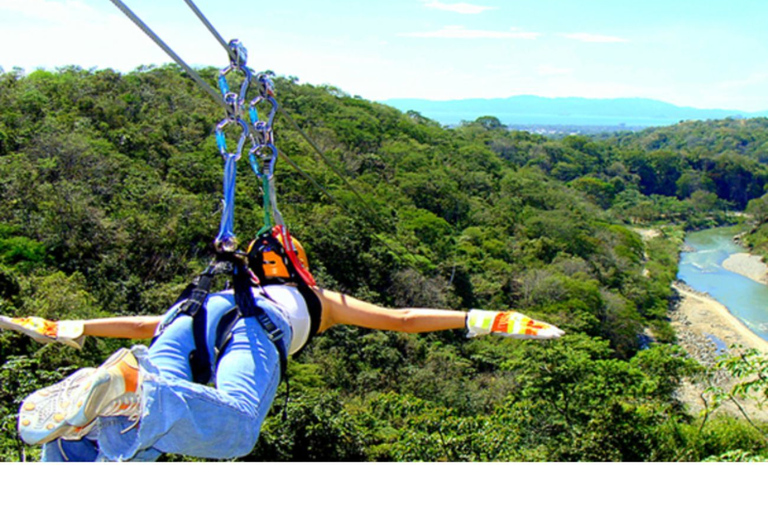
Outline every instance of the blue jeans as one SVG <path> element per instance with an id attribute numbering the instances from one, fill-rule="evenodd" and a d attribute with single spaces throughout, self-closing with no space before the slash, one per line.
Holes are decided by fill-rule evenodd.
<path id="1" fill-rule="evenodd" d="M 56 440 L 43 446 L 43 461 L 68 461 L 124 460 L 155 461 L 163 452 L 218 459 L 226 459 L 246 455 L 252 450 L 258 438 L 260 429 L 275 396 L 280 379 L 279 352 L 254 318 L 239 319 L 232 330 L 232 338 L 219 358 L 215 374 L 215 387 L 193 383 L 188 356 L 194 348 L 191 317 L 180 315 L 173 320 L 148 350 L 144 345 L 131 348 L 139 363 L 142 377 L 142 394 L 141 413 L 137 426 L 127 417 L 100 417 L 92 431 L 83 439 L 75 441 Z M 205 306 L 207 313 L 207 338 L 209 354 L 214 354 L 215 333 L 222 316 L 234 307 L 234 296 L 227 292 L 210 294 Z M 291 328 L 284 316 L 269 300 L 256 296 L 256 301 L 284 333 L 283 341 L 287 350 L 291 337 Z"/>

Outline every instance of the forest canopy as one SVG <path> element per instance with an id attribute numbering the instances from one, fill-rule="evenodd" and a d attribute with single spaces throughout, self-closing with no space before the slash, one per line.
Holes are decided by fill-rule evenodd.
<path id="1" fill-rule="evenodd" d="M 333 87 L 299 84 L 295 78 L 276 78 L 277 99 L 318 146 L 343 180 L 281 116 L 276 119 L 276 145 L 335 199 L 281 162 L 276 169 L 277 199 L 288 227 L 304 243 L 318 284 L 384 305 L 520 310 L 564 328 L 568 335 L 552 342 L 468 340 L 459 332 L 413 335 L 342 328 L 324 334 L 292 361 L 288 419 L 282 422 L 279 399 L 249 460 L 698 460 L 733 452 L 766 454 L 766 438 L 744 422 L 723 419 L 706 423 L 686 412 L 673 393 L 679 382 L 703 370 L 677 347 L 667 316 L 683 228 L 720 223 L 730 211 L 747 211 L 756 221 L 749 243 L 768 254 L 766 191 L 768 180 L 768 119 L 697 122 L 606 137 L 569 136 L 557 139 L 507 129 L 491 116 L 448 128 L 421 116 L 350 96 Z M 123 74 L 110 70 L 9 71 L 0 74 L 0 312 L 8 316 L 38 315 L 55 319 L 162 313 L 210 259 L 220 214 L 222 163 L 212 132 L 223 113 L 177 66 L 166 66 Z M 83 351 L 37 345 L 13 332 L 0 334 L 0 407 L 3 417 L 0 455 L 5 461 L 38 456 L 15 436 L 16 414 L 22 396 L 67 374 L 76 366 L 95 366 L 122 343 L 115 340 L 90 340 Z M 246 166 L 239 168 L 234 231 L 245 241 L 262 226 L 259 182 Z M 633 228 L 634 223 L 665 222 L 665 236 L 646 243 Z M 219 70 L 211 68 L 199 71 L 212 84 Z"/>

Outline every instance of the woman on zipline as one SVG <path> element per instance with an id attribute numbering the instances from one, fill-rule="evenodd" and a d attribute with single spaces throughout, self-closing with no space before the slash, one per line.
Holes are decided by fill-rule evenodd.
<path id="1" fill-rule="evenodd" d="M 24 442 L 43 445 L 43 461 L 156 460 L 163 452 L 218 459 L 248 455 L 255 445 L 263 422 L 274 399 L 284 366 L 280 355 L 296 353 L 315 335 L 337 325 L 349 325 L 372 329 L 416 333 L 466 328 L 469 337 L 491 333 L 516 338 L 548 339 L 560 337 L 564 331 L 516 312 L 460 311 L 430 309 L 388 309 L 343 294 L 300 283 L 284 282 L 286 266 L 264 259 L 260 275 L 274 277 L 283 284 L 266 284 L 250 288 L 254 303 L 268 318 L 244 315 L 235 292 L 229 291 L 208 294 L 202 303 L 203 326 L 195 328 L 196 317 L 178 313 L 184 301 L 176 304 L 163 316 L 126 317 L 54 322 L 33 317 L 20 319 L 0 318 L 0 326 L 22 332 L 43 343 L 57 342 L 80 348 L 86 336 L 134 339 L 154 339 L 150 347 L 139 345 L 116 352 L 100 368 L 83 368 L 58 383 L 33 393 L 23 402 L 19 415 L 19 431 Z M 194 382 L 190 360 L 202 335 L 209 377 L 216 387 Z M 308 271 L 308 265 L 301 245 L 295 242 L 292 260 Z"/>

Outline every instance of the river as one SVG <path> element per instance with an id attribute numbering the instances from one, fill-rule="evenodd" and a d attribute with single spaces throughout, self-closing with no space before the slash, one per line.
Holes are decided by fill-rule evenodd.
<path id="1" fill-rule="evenodd" d="M 768 341 L 768 286 L 723 268 L 722 264 L 730 255 L 745 251 L 731 239 L 741 230 L 737 227 L 727 227 L 709 229 L 690 233 L 684 242 L 695 251 L 682 253 L 677 278 L 696 290 L 707 293 L 714 299 L 722 304 L 751 330 L 760 337 Z"/>

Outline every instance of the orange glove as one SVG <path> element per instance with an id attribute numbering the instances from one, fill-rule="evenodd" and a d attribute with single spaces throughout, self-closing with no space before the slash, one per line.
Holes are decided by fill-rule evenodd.
<path id="1" fill-rule="evenodd" d="M 513 311 L 501 312 L 494 312 L 472 309 L 467 315 L 467 337 L 474 337 L 480 335 L 492 334 L 519 339 L 549 339 L 558 338 L 564 334 L 562 330 L 552 325 L 532 319 L 518 312 Z"/>
<path id="2" fill-rule="evenodd" d="M 52 321 L 37 317 L 11 318 L 0 315 L 0 328 L 16 331 L 28 335 L 36 341 L 43 344 L 54 343 L 60 343 L 77 349 L 81 349 L 84 343 L 85 338 L 84 333 L 84 322 L 79 320 L 71 321 Z"/>

